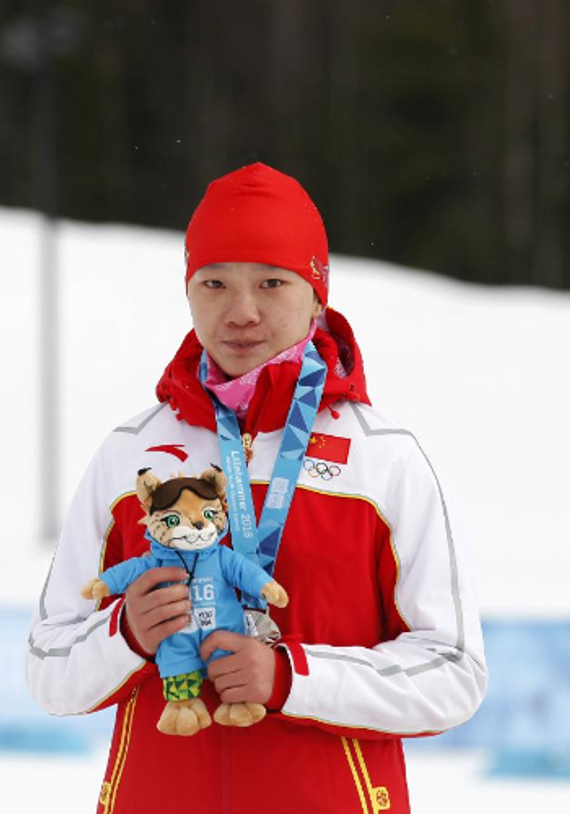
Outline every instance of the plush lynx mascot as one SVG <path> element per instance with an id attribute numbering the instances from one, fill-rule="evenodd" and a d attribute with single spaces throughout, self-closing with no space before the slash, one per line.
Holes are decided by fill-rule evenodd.
<path id="1" fill-rule="evenodd" d="M 244 612 L 235 594 L 235 587 L 249 595 L 263 598 L 278 607 L 285 607 L 289 600 L 285 590 L 262 569 L 228 547 L 218 544 L 226 532 L 225 475 L 214 467 L 205 471 L 199 478 L 181 476 L 162 482 L 147 469 L 139 471 L 136 483 L 137 494 L 147 515 L 141 522 L 147 525 L 146 535 L 151 542 L 151 555 L 130 559 L 108 569 L 85 585 L 81 595 L 90 599 L 121 593 L 146 570 L 161 566 L 183 566 L 187 571 L 192 608 L 190 625 L 161 642 L 156 656 L 167 704 L 158 723 L 158 729 L 165 734 L 193 735 L 211 724 L 211 718 L 199 694 L 206 666 L 200 657 L 200 645 L 204 638 L 217 628 L 244 634 Z M 262 704 L 251 703 L 220 704 L 213 718 L 222 725 L 248 726 L 262 719 L 266 711 Z M 210 658 L 217 658 L 226 654 L 218 649 Z"/>

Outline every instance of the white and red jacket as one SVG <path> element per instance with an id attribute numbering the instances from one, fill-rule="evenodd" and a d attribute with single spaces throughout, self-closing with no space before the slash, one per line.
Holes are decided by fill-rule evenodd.
<path id="1" fill-rule="evenodd" d="M 163 480 L 179 469 L 193 475 L 220 461 L 213 409 L 195 374 L 201 349 L 193 333 L 188 336 L 158 386 L 160 403 L 117 429 L 101 446 L 74 497 L 30 634 L 29 683 L 35 698 L 55 715 L 81 714 L 118 703 L 115 731 L 98 809 L 101 814 L 255 814 L 264 810 L 276 814 L 410 812 L 401 739 L 442 732 L 471 718 L 485 694 L 486 676 L 483 647 L 468 555 L 449 515 L 445 495 L 428 459 L 411 433 L 387 421 L 369 406 L 358 348 L 343 317 L 328 310 L 328 332 L 318 330 L 314 340 L 330 371 L 279 551 L 274 577 L 289 591 L 289 607 L 271 612 L 284 635 L 283 645 L 291 666 L 291 683 L 281 709 L 247 730 L 213 725 L 192 738 L 165 736 L 155 728 L 164 704 L 157 667 L 130 649 L 119 624 L 120 598 L 97 610 L 79 595 L 81 586 L 104 568 L 145 551 L 144 527 L 136 522 L 144 515 L 133 489 L 138 469 L 149 467 Z M 248 466 L 256 510 L 260 511 L 276 457 L 300 363 L 286 363 L 263 370 L 243 428 L 253 436 L 253 458 Z M 212 711 L 219 703 L 209 682 L 204 683 L 204 697 Z"/>

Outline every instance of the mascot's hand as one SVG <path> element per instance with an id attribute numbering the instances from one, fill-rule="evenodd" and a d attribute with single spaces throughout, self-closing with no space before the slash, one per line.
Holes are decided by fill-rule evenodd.
<path id="1" fill-rule="evenodd" d="M 270 581 L 262 587 L 260 593 L 269 603 L 277 607 L 282 608 L 286 607 L 289 601 L 288 595 L 283 587 L 275 581 Z"/>
<path id="2" fill-rule="evenodd" d="M 110 591 L 106 583 L 98 578 L 93 578 L 85 584 L 81 591 L 81 595 L 86 599 L 102 599 L 102 598 L 110 595 Z"/>

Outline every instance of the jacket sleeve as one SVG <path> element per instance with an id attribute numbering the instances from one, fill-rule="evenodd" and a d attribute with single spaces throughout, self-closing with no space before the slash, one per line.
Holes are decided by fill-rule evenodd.
<path id="1" fill-rule="evenodd" d="M 373 648 L 355 647 L 334 647 L 323 644 L 282 643 L 288 653 L 292 670 L 292 686 L 280 714 L 298 723 L 313 724 L 345 735 L 362 738 L 417 736 L 441 733 L 469 719 L 483 700 L 487 681 L 483 644 L 471 565 L 464 536 L 450 517 L 449 507 L 433 468 L 414 438 L 401 475 L 382 499 L 381 512 L 388 520 L 392 553 L 395 563 L 393 583 L 382 598 L 384 607 L 390 604 L 401 620 L 400 631 L 392 640 L 382 642 Z"/>
<path id="2" fill-rule="evenodd" d="M 103 445 L 89 467 L 70 506 L 55 555 L 30 628 L 27 673 L 30 691 L 40 705 L 50 713 L 60 715 L 85 713 L 117 702 L 154 671 L 155 667 L 130 650 L 121 633 L 118 622 L 121 600 L 117 600 L 104 609 L 97 610 L 95 601 L 82 599 L 80 592 L 86 582 L 99 574 L 106 538 L 114 522 L 110 509 L 111 501 L 105 469 L 105 445 Z"/>

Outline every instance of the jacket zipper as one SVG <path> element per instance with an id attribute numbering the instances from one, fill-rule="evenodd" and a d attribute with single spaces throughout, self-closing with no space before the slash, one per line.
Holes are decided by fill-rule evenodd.
<path id="1" fill-rule="evenodd" d="M 222 739 L 221 750 L 221 814 L 231 814 L 231 795 L 230 760 L 230 745 L 229 741 L 230 733 L 226 727 L 221 727 L 222 730 L 221 735 Z"/>

